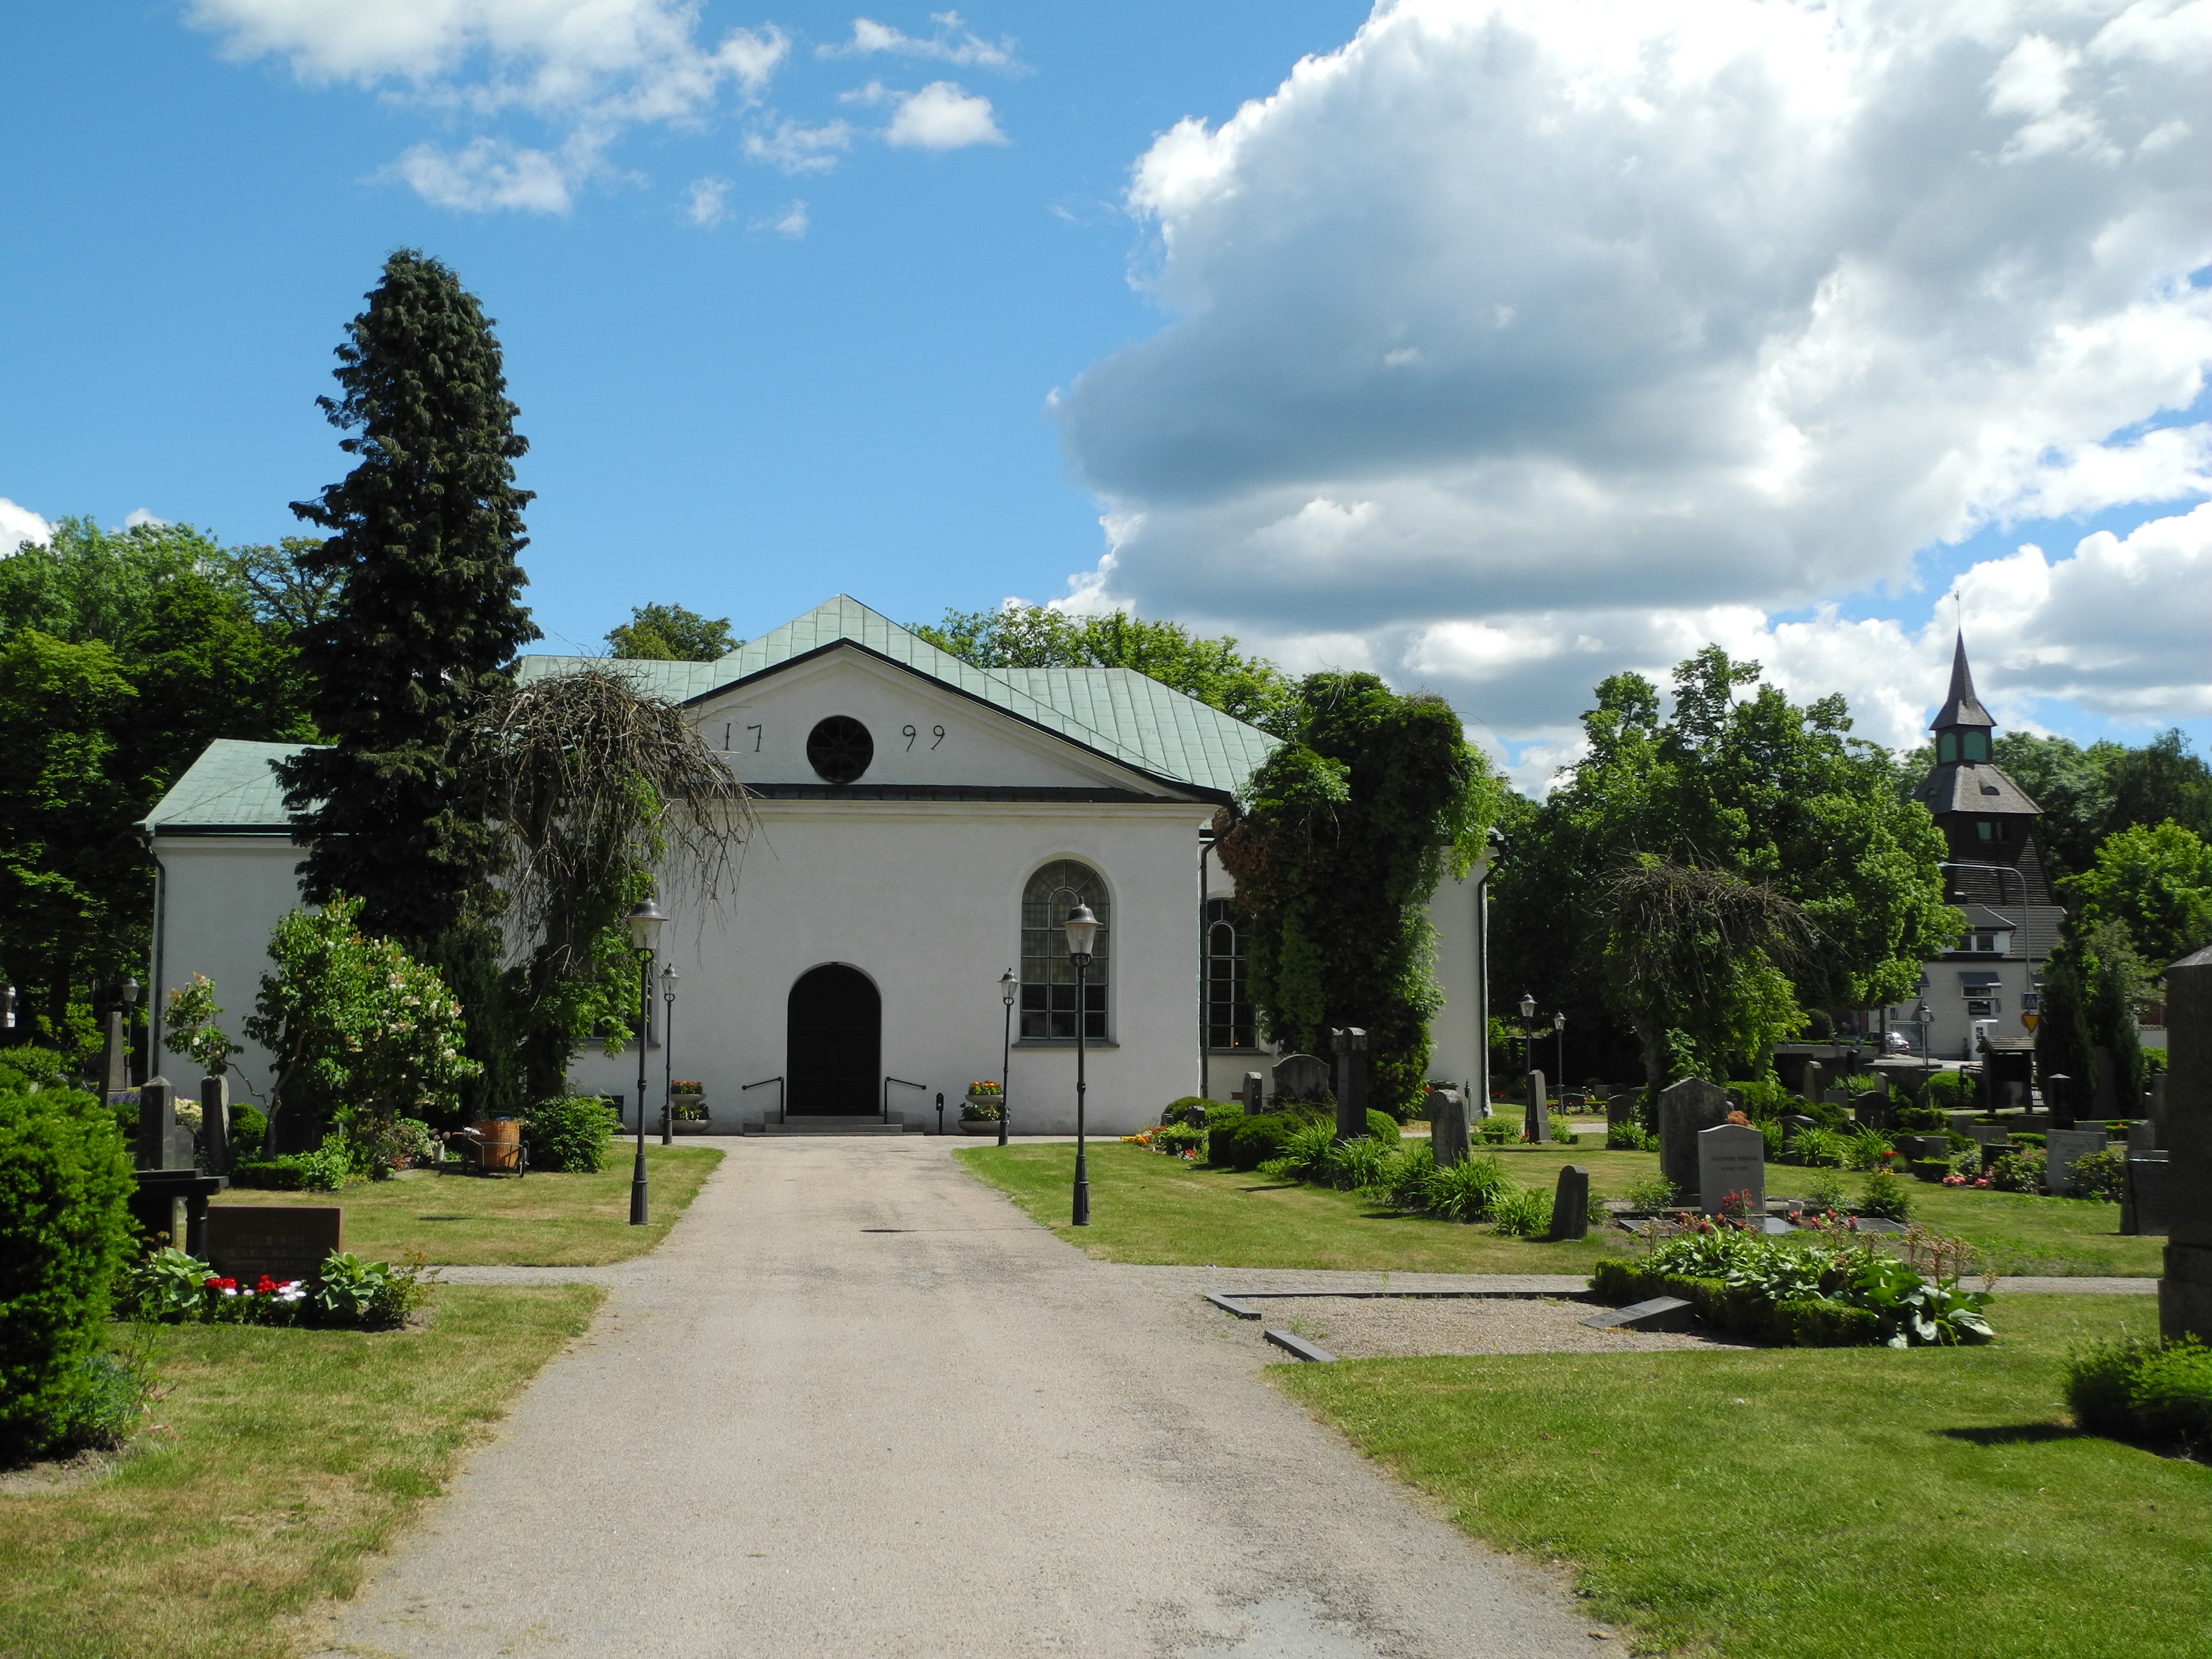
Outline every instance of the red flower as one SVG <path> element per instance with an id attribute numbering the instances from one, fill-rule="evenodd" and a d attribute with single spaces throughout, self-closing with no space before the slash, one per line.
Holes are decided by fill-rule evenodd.
<path id="1" fill-rule="evenodd" d="M 234 1278 L 222 1277 L 210 1277 L 204 1281 L 204 1288 L 218 1291 L 234 1291 L 237 1287 L 237 1282 Z"/>
<path id="2" fill-rule="evenodd" d="M 258 1295 L 268 1295 L 275 1293 L 279 1287 L 276 1282 L 270 1276 L 264 1273 L 259 1279 L 255 1287 L 255 1293 Z"/>

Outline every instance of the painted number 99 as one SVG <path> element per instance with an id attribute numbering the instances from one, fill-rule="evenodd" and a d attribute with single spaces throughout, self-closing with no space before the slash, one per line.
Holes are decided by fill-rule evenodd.
<path id="1" fill-rule="evenodd" d="M 910 751 L 917 740 L 918 732 L 915 725 L 908 724 L 902 727 L 902 734 L 906 739 L 906 750 Z M 933 750 L 943 742 L 946 735 L 945 728 L 940 724 L 932 726 L 933 740 L 930 747 Z"/>

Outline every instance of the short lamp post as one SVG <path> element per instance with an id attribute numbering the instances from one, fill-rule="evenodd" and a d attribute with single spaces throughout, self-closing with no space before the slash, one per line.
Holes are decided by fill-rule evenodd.
<path id="1" fill-rule="evenodd" d="M 1000 977 L 999 983 L 1004 1011 L 1004 1027 L 1002 1037 L 1002 1054 L 1000 1109 L 998 1127 L 998 1145 L 1002 1147 L 1007 1145 L 1011 1098 L 1010 1079 L 1011 1021 L 1019 982 L 1012 970 L 1008 969 Z"/>
<path id="2" fill-rule="evenodd" d="M 1563 1097 L 1565 1088 L 1564 1062 L 1564 1031 L 1567 1018 L 1563 1012 L 1556 1012 L 1552 1018 L 1555 1036 L 1555 1065 L 1558 1069 L 1553 1081 L 1562 1092 Z"/>
<path id="3" fill-rule="evenodd" d="M 1519 1008 L 1522 1018 L 1524 1053 L 1524 1073 L 1533 1073 L 1533 1022 L 1536 1009 L 1536 1004 L 1533 994 L 1524 992 L 1519 1001 Z"/>
<path id="4" fill-rule="evenodd" d="M 1087 1031 L 1087 975 L 1096 935 L 1100 924 L 1087 905 L 1079 903 L 1065 918 L 1063 927 L 1076 977 L 1077 1087 L 1077 1150 L 1073 1185 L 1072 1225 L 1088 1226 L 1090 1218 L 1090 1197 L 1085 1145 L 1086 1046 Z"/>
<path id="5" fill-rule="evenodd" d="M 660 976 L 665 1010 L 663 1030 L 664 1069 L 664 1098 L 661 1120 L 663 1146 L 672 1145 L 672 1015 L 679 975 L 672 963 L 664 966 Z"/>
<path id="6" fill-rule="evenodd" d="M 1914 1013 L 1914 1019 L 1918 1028 L 1923 1063 L 1923 1104 L 1928 1103 L 1925 1092 L 1932 1069 L 1929 1032 L 1933 1016 L 1930 1007 L 1923 998 L 1918 1002 Z"/>
<path id="7" fill-rule="evenodd" d="M 648 1087 L 647 1037 L 650 1025 L 653 964 L 658 933 L 666 917 L 649 897 L 634 907 L 625 918 L 634 952 L 639 962 L 641 999 L 639 1023 L 635 1155 L 630 1201 L 629 1224 L 646 1225 L 648 1219 L 648 1199 L 645 1156 L 646 1098 Z"/>

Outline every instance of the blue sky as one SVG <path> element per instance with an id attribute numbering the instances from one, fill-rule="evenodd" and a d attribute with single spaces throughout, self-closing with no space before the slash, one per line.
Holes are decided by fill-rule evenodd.
<path id="1" fill-rule="evenodd" d="M 417 246 L 450 262 L 496 318 L 530 453 L 532 599 L 551 647 L 590 648 L 636 604 L 677 599 L 756 634 L 841 589 L 902 620 L 1022 597 L 1122 605 L 1238 634 L 1295 666 L 1362 665 L 1443 690 L 1529 784 L 1573 753 L 1573 717 L 1602 672 L 1661 670 L 1705 636 L 1767 662 L 1796 694 L 1845 690 L 1869 734 L 1902 743 L 1939 695 L 1948 619 L 1960 605 L 2000 714 L 2082 737 L 2212 730 L 2202 649 L 2212 611 L 2212 520 L 2205 499 L 2205 143 L 2182 112 L 2204 65 L 2161 23 L 2169 4 L 2014 8 L 1911 58 L 1781 4 L 1683 9 L 1662 80 L 1589 42 L 1682 8 L 1408 2 L 1360 34 L 1367 7 L 1278 0 L 927 10 L 617 0 L 623 40 L 560 36 L 564 0 L 207 1 L 12 9 L 0 29 L 15 75 L 0 117 L 0 202 L 11 245 L 0 289 L 0 495 L 23 515 L 153 514 L 245 542 L 296 532 L 285 505 L 337 477 L 344 459 L 315 408 L 341 329 L 391 248 Z M 1745 155 L 1808 158 L 1767 196 Z M 2126 222 L 2132 264 L 2089 259 Z M 1704 225 L 1717 176 L 1746 198 Z M 1601 251 L 1635 246 L 1632 287 Z M 2034 278 L 1990 299 L 1998 267 Z"/>

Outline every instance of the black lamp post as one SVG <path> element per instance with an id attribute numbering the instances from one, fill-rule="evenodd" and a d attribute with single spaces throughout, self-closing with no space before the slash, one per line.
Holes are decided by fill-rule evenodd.
<path id="1" fill-rule="evenodd" d="M 1932 1066 L 1929 1048 L 1929 1029 L 1932 1020 L 1932 1011 L 1923 997 L 1917 1005 L 1914 1018 L 1919 1030 L 1923 1074 L 1922 1104 L 1928 1103 L 1925 1092 Z"/>
<path id="2" fill-rule="evenodd" d="M 1524 992 L 1518 1004 L 1523 1024 L 1522 1031 L 1524 1048 L 1524 1073 L 1533 1073 L 1533 1028 L 1530 1023 L 1534 1019 L 1536 1006 L 1533 994 Z"/>
<path id="3" fill-rule="evenodd" d="M 1554 1081 L 1564 1095 L 1564 1030 L 1566 1022 L 1564 1012 L 1556 1012 L 1552 1018 L 1556 1038 L 1555 1061 L 1558 1071 Z"/>
<path id="4" fill-rule="evenodd" d="M 1086 1047 L 1087 1028 L 1087 975 L 1095 937 L 1100 924 L 1087 905 L 1079 903 L 1067 915 L 1062 925 L 1076 975 L 1077 1087 L 1077 1150 L 1073 1199 L 1073 1225 L 1089 1225 L 1090 1199 L 1085 1143 Z"/>
<path id="5" fill-rule="evenodd" d="M 664 966 L 660 977 L 665 1012 L 663 1031 L 664 1063 L 664 1099 L 662 1109 L 662 1145 L 672 1145 L 672 1012 L 679 975 L 672 963 Z"/>
<path id="6" fill-rule="evenodd" d="M 658 933 L 666 917 L 650 897 L 634 907 L 625 919 L 640 969 L 641 1002 L 638 1030 L 638 1061 L 635 1156 L 630 1200 L 629 1224 L 645 1225 L 649 1217 L 645 1155 L 646 1097 L 648 1084 L 647 1045 L 650 1023 L 653 958 Z"/>
<path id="7" fill-rule="evenodd" d="M 999 983 L 1005 1012 L 1002 1047 L 1001 1094 L 997 1145 L 1002 1147 L 1007 1144 L 1011 1100 L 1010 1075 L 1011 1020 L 1016 998 L 1018 981 L 1011 969 L 1001 975 Z"/>
<path id="8" fill-rule="evenodd" d="M 137 1086 L 136 1068 L 133 1060 L 135 1010 L 143 994 L 143 988 L 135 976 L 127 977 L 120 989 L 120 1000 L 124 1012 L 124 1028 L 122 1043 L 122 1056 L 126 1086 Z"/>

